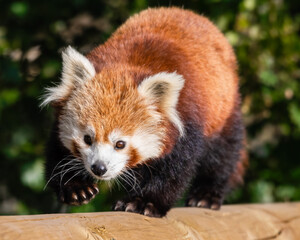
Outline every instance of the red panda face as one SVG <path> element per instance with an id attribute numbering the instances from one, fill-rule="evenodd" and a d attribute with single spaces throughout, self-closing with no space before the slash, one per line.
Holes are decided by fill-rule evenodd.
<path id="1" fill-rule="evenodd" d="M 183 134 L 183 125 L 177 113 L 176 108 L 178 97 L 184 83 L 183 77 L 175 73 L 160 73 L 144 79 L 138 87 L 126 68 L 104 69 L 96 75 L 95 69 L 88 59 L 70 47 L 63 53 L 63 67 L 62 82 L 58 87 L 49 88 L 42 105 L 50 103 L 60 108 L 58 119 L 59 125 L 59 137 L 64 146 L 77 158 L 83 162 L 87 170 L 96 178 L 107 180 L 114 178 L 126 170 L 150 159 L 158 158 L 162 154 L 167 136 L 167 128 L 171 123 L 176 127 L 181 135 Z"/>
<path id="2" fill-rule="evenodd" d="M 91 167 L 100 163 L 106 168 L 106 172 L 100 178 L 108 180 L 117 176 L 128 167 L 132 167 L 140 163 L 149 159 L 159 157 L 163 149 L 163 141 L 165 134 L 165 128 L 162 123 L 164 117 L 154 105 L 148 105 L 144 98 L 140 94 L 131 79 L 127 79 L 126 75 L 108 71 L 103 71 L 92 79 L 72 90 L 68 100 L 62 109 L 59 118 L 59 135 L 62 142 L 72 153 L 83 161 L 87 170 L 97 178 Z"/>

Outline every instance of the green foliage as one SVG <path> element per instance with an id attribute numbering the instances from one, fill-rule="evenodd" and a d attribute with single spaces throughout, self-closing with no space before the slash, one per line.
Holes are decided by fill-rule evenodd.
<path id="1" fill-rule="evenodd" d="M 117 199 L 120 194 L 117 187 L 112 190 L 102 182 L 101 192 L 92 203 L 85 206 L 68 208 L 59 205 L 49 189 L 43 190 L 45 183 L 43 176 L 44 148 L 52 121 L 51 109 L 46 108 L 41 110 L 39 106 L 41 96 L 45 87 L 59 81 L 61 66 L 60 51 L 70 43 L 85 54 L 98 44 L 103 43 L 117 27 L 121 25 L 129 16 L 147 7 L 175 5 L 193 10 L 210 18 L 224 33 L 235 49 L 240 67 L 241 89 L 243 100 L 242 110 L 247 128 L 250 165 L 244 186 L 232 193 L 227 202 L 264 202 L 300 200 L 300 155 L 296 147 L 300 147 L 300 41 L 299 37 L 300 27 L 300 6 L 298 1 L 238 0 L 221 1 L 217 0 L 194 1 L 133 0 L 102 0 L 48 1 L 27 0 L 23 1 L 1 1 L 0 16 L 0 137 L 1 144 L 0 153 L 0 213 L 5 214 L 25 214 L 58 212 L 98 211 L 109 210 L 111 202 Z"/>

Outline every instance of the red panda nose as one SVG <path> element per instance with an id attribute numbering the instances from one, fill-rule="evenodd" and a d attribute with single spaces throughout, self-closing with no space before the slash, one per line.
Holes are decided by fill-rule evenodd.
<path id="1" fill-rule="evenodd" d="M 103 162 L 99 161 L 97 162 L 91 166 L 91 169 L 94 174 L 98 176 L 100 176 L 104 175 L 107 171 L 106 165 Z"/>

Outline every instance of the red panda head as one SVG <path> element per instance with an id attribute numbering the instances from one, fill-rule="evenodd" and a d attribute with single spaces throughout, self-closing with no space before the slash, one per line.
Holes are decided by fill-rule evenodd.
<path id="1" fill-rule="evenodd" d="M 170 124 L 176 128 L 183 136 L 183 125 L 178 115 L 176 108 L 180 92 L 184 84 L 183 78 L 179 74 L 162 72 L 146 78 L 138 86 L 134 81 L 125 66 L 117 69 L 102 69 L 100 73 L 96 72 L 91 62 L 85 57 L 69 46 L 63 53 L 63 65 L 62 82 L 56 87 L 48 88 L 42 106 L 50 103 L 60 109 L 58 117 L 59 127 L 59 137 L 64 146 L 76 157 L 82 160 L 86 168 L 94 177 L 106 180 L 113 179 L 128 168 L 133 167 L 150 159 L 158 158 L 164 150 Z"/>

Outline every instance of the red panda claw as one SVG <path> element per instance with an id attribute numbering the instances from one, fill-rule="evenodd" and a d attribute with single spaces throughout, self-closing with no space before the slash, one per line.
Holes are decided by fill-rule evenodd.
<path id="1" fill-rule="evenodd" d="M 99 190 L 97 186 L 95 185 L 92 186 L 92 187 L 94 194 L 98 194 L 99 192 Z"/>
<path id="2" fill-rule="evenodd" d="M 74 191 L 71 196 L 71 199 L 74 201 L 78 201 L 78 196 Z"/>
<path id="3" fill-rule="evenodd" d="M 198 202 L 195 198 L 192 198 L 188 201 L 187 206 L 193 207 L 196 207 L 198 203 Z"/>
<path id="4" fill-rule="evenodd" d="M 119 200 L 120 201 L 117 201 L 113 208 L 114 211 L 124 211 L 125 209 L 125 203 L 123 201 Z"/>
<path id="5" fill-rule="evenodd" d="M 132 202 L 128 203 L 125 209 L 126 212 L 136 212 L 137 208 L 136 204 Z"/>
<path id="6" fill-rule="evenodd" d="M 95 195 L 91 187 L 87 187 L 86 191 L 89 197 L 93 198 Z"/>
<path id="7" fill-rule="evenodd" d="M 210 208 L 210 205 L 212 204 L 208 203 L 210 202 L 204 199 L 203 199 L 199 201 L 198 200 L 197 207 L 208 208 Z"/>
<path id="8" fill-rule="evenodd" d="M 214 210 L 219 210 L 221 206 L 220 204 L 215 203 L 211 205 L 211 209 Z"/>
<path id="9" fill-rule="evenodd" d="M 121 200 L 117 201 L 113 208 L 114 211 L 121 211 L 137 213 L 147 216 L 152 217 L 161 217 L 165 215 L 165 212 L 164 214 L 160 213 L 153 203 L 149 202 L 145 202 L 140 198 L 138 197 L 128 202 L 122 201 Z"/>
<path id="10" fill-rule="evenodd" d="M 162 217 L 162 216 L 158 211 L 156 208 L 153 203 L 149 202 L 150 203 L 147 203 L 143 214 L 146 216 L 151 217 Z"/>
<path id="11" fill-rule="evenodd" d="M 186 206 L 193 207 L 206 208 L 214 210 L 219 210 L 222 204 L 223 200 L 223 196 L 216 194 L 210 193 L 206 193 L 208 194 L 199 194 L 194 197 L 191 198 L 187 201 Z"/>
<path id="12" fill-rule="evenodd" d="M 82 186 L 78 186 L 78 184 L 70 183 L 71 184 L 64 185 L 64 187 L 60 189 L 58 196 L 59 199 L 62 203 L 72 205 L 76 205 L 74 206 L 85 204 L 89 202 L 90 200 L 94 198 L 99 191 L 98 188 L 91 184 L 87 183 Z"/>
<path id="13" fill-rule="evenodd" d="M 87 196 L 84 190 L 81 190 L 80 193 L 80 198 L 84 201 L 85 199 L 86 201 L 88 197 Z"/>

